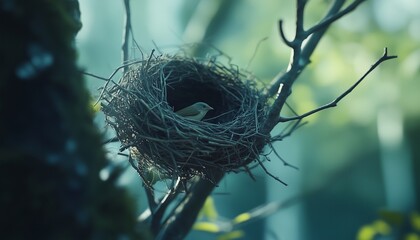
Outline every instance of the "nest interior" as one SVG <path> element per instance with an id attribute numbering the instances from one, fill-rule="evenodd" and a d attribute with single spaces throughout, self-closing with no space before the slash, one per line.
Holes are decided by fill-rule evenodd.
<path id="1" fill-rule="evenodd" d="M 228 66 L 212 61 L 200 61 L 190 58 L 174 56 L 159 56 L 150 58 L 132 66 L 117 83 L 105 88 L 102 104 L 107 123 L 115 129 L 117 136 L 122 144 L 122 150 L 128 148 L 133 158 L 137 159 L 137 167 L 140 172 L 145 172 L 153 168 L 157 170 L 161 176 L 173 179 L 179 177 L 187 179 L 197 175 L 211 178 L 210 170 L 215 168 L 226 172 L 239 171 L 258 157 L 269 136 L 259 132 L 266 118 L 267 106 L 262 95 L 251 80 L 243 80 L 247 77 L 233 66 Z M 200 101 L 205 102 L 214 108 L 202 121 L 190 120 L 177 115 L 175 111 Z"/>

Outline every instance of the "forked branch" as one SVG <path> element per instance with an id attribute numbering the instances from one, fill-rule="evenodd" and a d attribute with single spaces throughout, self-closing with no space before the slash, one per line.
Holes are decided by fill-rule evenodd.
<path id="1" fill-rule="evenodd" d="M 279 116 L 282 109 L 285 104 L 288 97 L 291 93 L 291 89 L 293 84 L 307 65 L 310 63 L 310 57 L 323 36 L 330 25 L 339 19 L 352 11 L 366 0 L 356 0 L 342 10 L 345 0 L 335 0 L 324 18 L 319 23 L 305 31 L 303 27 L 304 25 L 304 12 L 307 0 L 297 0 L 296 14 L 297 18 L 296 22 L 295 35 L 293 40 L 288 40 L 285 35 L 283 28 L 283 21 L 280 19 L 279 26 L 280 35 L 284 43 L 292 49 L 292 56 L 286 73 L 278 75 L 273 81 L 271 86 L 266 93 L 268 98 L 274 97 L 275 99 L 268 115 L 268 119 L 262 131 L 267 134 L 270 132 L 279 121 Z M 306 44 L 304 46 L 304 40 L 307 40 Z"/>

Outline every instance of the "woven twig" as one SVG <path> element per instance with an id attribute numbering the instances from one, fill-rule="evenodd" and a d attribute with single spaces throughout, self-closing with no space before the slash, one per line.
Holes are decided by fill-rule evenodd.
<path id="1" fill-rule="evenodd" d="M 101 100 L 107 123 L 115 129 L 118 137 L 122 144 L 122 149 L 130 148 L 132 156 L 138 160 L 138 169 L 143 170 L 153 167 L 158 170 L 161 174 L 173 179 L 180 177 L 186 179 L 199 175 L 212 179 L 207 173 L 207 169 L 217 168 L 226 172 L 235 171 L 257 159 L 264 145 L 269 141 L 269 137 L 261 133 L 260 129 L 266 118 L 267 112 L 267 106 L 260 92 L 256 88 L 252 80 L 244 80 L 245 76 L 236 68 L 232 66 L 227 67 L 215 61 L 202 62 L 195 59 L 177 56 L 154 56 L 149 59 L 131 66 L 119 82 L 107 87 Z M 177 115 L 174 111 L 198 101 L 203 101 L 214 107 L 213 111 L 209 112 L 203 121 L 190 120 Z"/>

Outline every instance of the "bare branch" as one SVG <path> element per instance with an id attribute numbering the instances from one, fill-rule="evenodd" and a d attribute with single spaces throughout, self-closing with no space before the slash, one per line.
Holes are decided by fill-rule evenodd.
<path id="1" fill-rule="evenodd" d="M 103 95 L 108 87 L 109 83 L 112 82 L 117 85 L 112 79 L 117 73 L 119 71 L 122 69 L 125 69 L 130 66 L 134 64 L 140 63 L 144 61 L 145 60 L 136 60 L 138 61 L 133 61 L 118 67 L 118 68 L 115 69 L 108 79 L 102 78 L 89 73 L 84 73 L 87 75 L 91 76 L 96 77 L 102 80 L 107 81 L 102 89 L 102 90 L 97 100 L 94 105 L 95 106 L 98 104 L 101 99 L 102 99 Z M 150 55 L 150 59 L 153 56 L 154 52 L 154 50 L 153 49 Z"/>
<path id="2" fill-rule="evenodd" d="M 321 22 L 311 28 L 306 31 L 306 34 L 309 35 L 314 33 L 322 29 L 323 28 L 325 28 L 332 24 L 332 23 L 345 15 L 356 9 L 362 2 L 367 1 L 365 0 L 357 0 L 348 6 L 343 10 L 333 15 L 329 14 L 324 18 L 323 18 Z M 339 6 L 337 6 L 333 9 L 332 7 L 332 12 L 336 11 L 334 9 Z"/>
<path id="3" fill-rule="evenodd" d="M 297 0 L 297 16 L 295 37 L 293 41 L 288 41 L 284 35 L 283 28 L 280 26 L 280 35 L 287 45 L 292 47 L 292 55 L 287 72 L 277 76 L 273 81 L 272 85 L 267 92 L 267 97 L 276 97 L 268 115 L 268 119 L 263 129 L 263 133 L 268 134 L 278 122 L 280 113 L 288 97 L 291 93 L 291 89 L 293 84 L 307 65 L 310 63 L 310 57 L 331 23 L 339 19 L 353 10 L 365 0 L 356 0 L 346 8 L 340 12 L 340 11 L 346 0 L 335 0 L 325 17 L 316 25 L 308 31 L 304 31 L 303 26 L 304 12 L 304 8 L 306 4 L 306 0 Z M 303 43 L 310 35 L 310 38 L 303 47 Z M 279 24 L 283 24 L 281 20 Z"/>
<path id="4" fill-rule="evenodd" d="M 285 35 L 283 25 L 283 20 L 279 20 L 279 29 L 280 35 L 283 41 L 288 47 L 293 48 L 294 46 L 292 41 L 289 41 Z"/>
<path id="5" fill-rule="evenodd" d="M 272 97 L 277 93 L 281 83 L 285 83 L 286 81 L 295 81 L 298 76 L 310 61 L 310 57 L 321 39 L 331 24 L 352 11 L 363 2 L 367 0 L 356 0 L 342 11 L 340 11 L 346 0 L 335 0 L 325 17 L 316 25 L 306 31 L 303 28 L 303 14 L 306 1 L 300 0 L 297 6 L 297 17 L 302 19 L 296 21 L 296 27 L 295 38 L 291 41 L 287 39 L 284 33 L 282 20 L 279 21 L 279 29 L 282 40 L 285 44 L 293 49 L 293 57 L 290 62 L 288 71 L 285 74 L 279 75 L 275 78 L 268 92 L 268 96 Z M 303 43 L 309 36 L 310 38 L 303 48 Z M 290 77 L 286 75 L 289 74 L 294 75 Z"/>
<path id="6" fill-rule="evenodd" d="M 309 122 L 304 122 L 300 121 L 303 119 L 296 119 L 297 121 L 293 123 L 289 123 L 291 124 L 285 128 L 281 133 L 275 136 L 271 137 L 270 142 L 271 143 L 278 141 L 282 141 L 285 138 L 291 136 L 291 134 L 301 127 L 307 124 Z"/>
<path id="7" fill-rule="evenodd" d="M 110 81 L 108 80 L 110 79 L 103 77 L 87 72 L 83 71 L 79 71 L 84 75 L 85 75 L 96 78 L 100 80 L 106 81 Z"/>
<path id="8" fill-rule="evenodd" d="M 307 1 L 308 0 L 297 0 L 296 11 L 296 25 L 295 40 L 300 39 L 302 38 L 302 34 L 304 34 L 304 11 Z"/>
<path id="9" fill-rule="evenodd" d="M 127 62 L 129 58 L 128 56 L 129 40 L 131 29 L 131 17 L 130 0 L 124 0 L 125 16 L 125 20 L 123 33 L 122 48 L 122 62 L 123 64 L 127 63 Z M 124 66 L 124 72 L 126 72 L 128 67 L 126 66 Z"/>
<path id="10" fill-rule="evenodd" d="M 200 209 L 201 209 L 207 197 L 212 191 L 216 185 L 208 180 L 204 179 L 198 179 L 190 190 L 186 194 L 181 202 L 177 206 L 169 215 L 168 220 L 167 218 L 159 231 L 159 233 L 156 237 L 157 240 L 173 240 L 184 239 L 184 238 L 191 228 L 195 221 Z M 213 180 L 216 184 L 224 177 L 224 173 L 218 170 L 214 170 Z"/>
<path id="11" fill-rule="evenodd" d="M 298 167 L 293 165 L 289 163 L 283 158 L 282 158 L 272 144 L 271 142 L 269 145 L 273 151 L 276 156 L 282 161 L 284 166 L 294 168 L 292 169 L 299 170 L 299 168 Z"/>
<path id="12" fill-rule="evenodd" d="M 245 68 L 246 69 L 250 69 L 248 68 L 252 65 L 251 64 L 255 57 L 258 51 L 258 50 L 262 43 L 268 39 L 268 37 L 265 37 L 258 42 L 256 47 L 249 61 L 248 62 L 248 63 Z"/>
<path id="13" fill-rule="evenodd" d="M 263 169 L 265 173 L 275 180 L 286 186 L 288 186 L 288 184 L 283 181 L 278 177 L 274 175 L 269 171 L 268 170 L 264 165 L 262 161 L 258 158 L 256 159 L 258 162 L 259 166 Z M 269 160 L 268 157 L 267 160 Z"/>
<path id="14" fill-rule="evenodd" d="M 310 37 L 302 51 L 302 55 L 301 57 L 302 61 L 308 64 L 310 63 L 310 57 L 320 41 L 328 29 L 329 26 L 335 21 L 344 16 L 344 15 L 339 16 L 341 17 L 336 18 L 332 17 L 334 16 L 338 13 L 344 4 L 346 0 L 335 0 L 334 4 L 331 6 L 328 12 L 321 22 L 314 27 L 318 28 L 318 30 L 316 31 L 309 30 L 307 34 L 311 34 Z M 320 25 L 324 25 L 321 23 L 327 20 L 324 19 L 329 19 L 331 18 L 335 20 L 333 22 L 332 20 L 329 24 L 322 27 L 316 27 L 316 26 Z"/>
<path id="15" fill-rule="evenodd" d="M 374 63 L 362 77 L 349 88 L 334 100 L 333 101 L 318 108 L 301 115 L 292 117 L 285 118 L 281 117 L 280 118 L 278 122 L 285 122 L 295 120 L 300 120 L 306 117 L 323 110 L 329 108 L 336 107 L 339 102 L 356 88 L 371 72 L 383 62 L 392 59 L 397 58 L 397 56 L 388 56 L 387 49 L 388 48 L 385 48 L 383 56 Z"/>

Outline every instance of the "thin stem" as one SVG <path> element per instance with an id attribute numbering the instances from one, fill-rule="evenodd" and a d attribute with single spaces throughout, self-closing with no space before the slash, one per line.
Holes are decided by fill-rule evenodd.
<path id="1" fill-rule="evenodd" d="M 127 63 L 128 59 L 129 59 L 128 55 L 129 41 L 131 29 L 131 17 L 130 0 L 124 0 L 125 16 L 124 28 L 123 32 L 122 47 L 122 62 L 123 64 Z M 126 65 L 124 68 L 124 72 L 126 72 L 128 68 Z"/>
<path id="2" fill-rule="evenodd" d="M 353 85 L 331 102 L 322 106 L 318 108 L 301 115 L 292 117 L 284 118 L 285 117 L 280 117 L 278 122 L 285 122 L 295 120 L 300 120 L 325 109 L 335 107 L 339 102 L 356 88 L 371 72 L 383 62 L 392 59 L 397 58 L 397 56 L 388 56 L 387 49 L 388 48 L 385 48 L 383 56 L 375 62 L 361 78 L 353 84 Z"/>
<path id="3" fill-rule="evenodd" d="M 285 35 L 284 31 L 283 22 L 284 24 L 283 20 L 279 20 L 279 29 L 280 35 L 283 41 L 288 47 L 292 48 L 294 47 L 294 43 L 293 41 L 289 41 Z"/>
<path id="4" fill-rule="evenodd" d="M 97 100 L 94 105 L 95 106 L 97 105 L 102 98 L 102 97 L 106 90 L 113 77 L 114 77 L 116 73 L 122 69 L 124 69 L 131 65 L 142 62 L 144 60 L 137 60 L 139 61 L 135 61 L 122 65 L 115 69 L 108 79 L 103 78 L 99 77 L 101 79 L 107 81 L 102 89 L 102 90 Z M 92 74 L 86 74 L 92 76 L 94 75 Z M 152 50 L 152 54 L 153 56 L 153 52 Z"/>
<path id="5" fill-rule="evenodd" d="M 351 4 L 341 11 L 336 14 L 332 15 L 333 14 L 327 14 L 327 16 L 318 24 L 307 30 L 306 33 L 309 35 L 314 33 L 322 29 L 323 28 L 327 27 L 340 18 L 345 15 L 356 9 L 362 2 L 367 1 L 365 0 L 356 0 Z M 330 12 L 335 12 L 338 7 L 339 10 L 344 3 L 343 1 L 337 1 L 333 8 L 331 8 Z"/>
<path id="6" fill-rule="evenodd" d="M 276 149 L 272 144 L 273 143 L 269 143 L 269 145 L 273 151 L 276 156 L 281 160 L 284 166 L 294 168 L 292 169 L 299 170 L 299 168 L 298 167 L 293 165 L 289 163 L 283 158 L 280 156 Z"/>
<path id="7" fill-rule="evenodd" d="M 259 165 L 264 171 L 265 173 L 275 180 L 286 186 L 288 186 L 288 184 L 283 181 L 278 177 L 274 175 L 269 171 L 268 170 L 264 165 L 262 161 L 258 158 L 256 159 Z M 268 160 L 270 160 L 267 157 L 265 158 Z"/>
<path id="8" fill-rule="evenodd" d="M 183 199 L 177 206 L 169 215 L 168 219 L 164 223 L 161 228 L 158 235 L 156 237 L 157 240 L 177 240 L 184 239 L 187 234 L 190 230 L 195 221 L 197 216 L 205 201 L 210 194 L 213 190 L 217 183 L 222 179 L 224 175 L 223 171 L 216 169 L 213 170 L 214 175 L 211 183 L 209 180 L 203 179 L 199 179 L 195 183 L 190 191 L 186 193 Z"/>
<path id="9" fill-rule="evenodd" d="M 332 5 L 326 15 L 320 23 L 316 25 L 311 29 L 308 30 L 307 33 L 310 37 L 302 51 L 301 60 L 307 64 L 311 63 L 310 62 L 310 57 L 331 24 L 339 19 L 345 15 L 345 14 L 340 14 L 340 10 L 344 4 L 346 0 L 336 0 Z M 362 3 L 357 1 L 357 6 Z M 347 15 L 351 11 L 346 11 Z M 328 24 L 324 24 L 324 22 L 328 22 Z M 330 20 L 327 19 L 332 19 Z"/>

